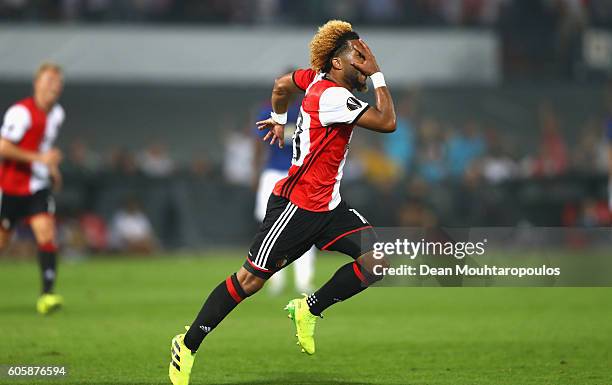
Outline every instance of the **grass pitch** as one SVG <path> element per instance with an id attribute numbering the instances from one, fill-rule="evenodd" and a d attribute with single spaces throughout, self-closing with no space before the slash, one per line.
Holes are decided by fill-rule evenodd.
<path id="1" fill-rule="evenodd" d="M 542 384 L 559 385 L 612 384 L 612 288 L 373 288 L 350 300 L 330 308 L 317 326 L 317 355 L 309 357 L 301 353 L 295 343 L 293 327 L 282 308 L 295 294 L 289 292 L 276 298 L 262 292 L 242 303 L 205 341 L 196 359 L 192 379 L 192 384 L 396 384 L 441 385 Z M 237 251 L 191 256 L 144 259 L 111 259 L 61 264 L 57 291 L 65 296 L 66 308 L 50 317 L 39 316 L 34 309 L 39 286 L 36 263 L 0 262 L 0 365 L 66 365 L 70 375 L 61 379 L 0 379 L 1 384 L 168 384 L 167 373 L 171 337 L 192 321 L 208 292 L 243 262 L 242 252 Z M 323 283 L 347 258 L 322 252 L 317 263 L 317 283 Z"/>

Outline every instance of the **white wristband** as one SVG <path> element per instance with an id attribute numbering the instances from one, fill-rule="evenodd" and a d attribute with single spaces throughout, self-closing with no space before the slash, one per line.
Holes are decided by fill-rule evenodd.
<path id="1" fill-rule="evenodd" d="M 271 117 L 277 124 L 284 125 L 287 123 L 287 112 L 280 114 L 278 114 L 273 111 L 272 111 L 270 115 Z"/>
<path id="2" fill-rule="evenodd" d="M 372 81 L 373 85 L 375 89 L 381 87 L 385 87 L 386 85 L 382 72 L 377 72 L 369 76 Z"/>

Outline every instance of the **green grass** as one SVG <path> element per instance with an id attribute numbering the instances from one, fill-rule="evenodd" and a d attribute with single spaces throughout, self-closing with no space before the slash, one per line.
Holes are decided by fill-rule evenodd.
<path id="1" fill-rule="evenodd" d="M 295 343 L 292 326 L 282 309 L 292 293 L 272 298 L 264 292 L 243 302 L 204 343 L 195 363 L 192 384 L 412 384 L 485 385 L 498 384 L 603 385 L 612 383 L 612 288 L 372 288 L 353 299 L 330 308 L 317 326 L 317 354 L 311 357 L 301 354 Z M 69 377 L 59 380 L 0 380 L 0 384 L 168 384 L 169 340 L 192 320 L 209 290 L 240 266 L 242 259 L 238 252 L 194 257 L 151 259 L 112 259 L 62 264 L 58 291 L 65 296 L 66 308 L 51 317 L 41 317 L 33 311 L 39 285 L 35 263 L 0 262 L 0 364 L 59 364 L 69 366 Z M 346 259 L 330 254 L 322 254 L 317 263 L 317 279 L 320 284 Z"/>

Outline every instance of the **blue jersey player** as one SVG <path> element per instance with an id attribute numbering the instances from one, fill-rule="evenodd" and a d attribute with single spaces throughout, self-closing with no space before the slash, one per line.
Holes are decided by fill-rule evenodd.
<path id="1" fill-rule="evenodd" d="M 255 219 L 261 223 L 265 216 L 268 200 L 276 183 L 287 176 L 292 161 L 293 151 L 292 141 L 287 139 L 284 147 L 272 146 L 262 141 L 267 132 L 254 127 L 255 143 L 255 160 L 256 174 L 261 171 L 257 187 L 255 210 Z M 295 276 L 295 287 L 298 292 L 310 292 L 314 270 L 314 264 L 316 252 L 314 245 L 300 258 L 293 263 Z M 291 138 L 295 130 L 295 124 L 299 113 L 300 103 L 294 103 L 288 110 L 288 117 L 285 129 L 285 138 Z M 274 274 L 268 282 L 270 291 L 274 294 L 279 294 L 285 287 L 285 269 Z M 272 111 L 271 104 L 267 103 L 260 109 L 257 121 L 266 120 Z"/>

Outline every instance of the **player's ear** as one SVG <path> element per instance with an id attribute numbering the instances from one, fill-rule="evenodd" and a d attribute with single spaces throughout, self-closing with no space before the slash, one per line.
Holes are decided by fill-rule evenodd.
<path id="1" fill-rule="evenodd" d="M 332 68 L 333 68 L 337 70 L 342 70 L 342 63 L 340 58 L 339 57 L 335 57 L 331 59 Z"/>

